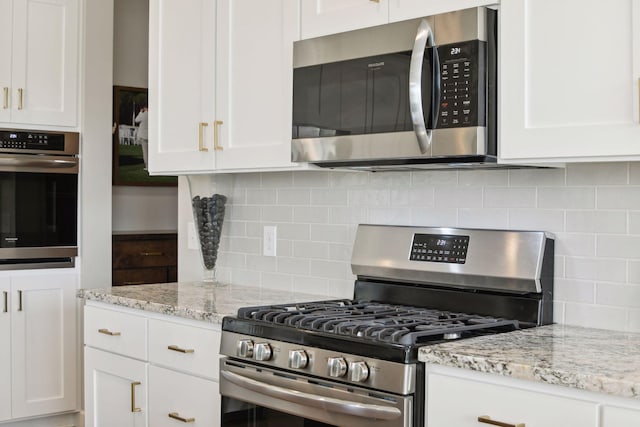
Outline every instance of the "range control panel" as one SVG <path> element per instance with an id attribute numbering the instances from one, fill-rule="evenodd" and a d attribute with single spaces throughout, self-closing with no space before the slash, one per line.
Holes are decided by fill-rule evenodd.
<path id="1" fill-rule="evenodd" d="M 485 112 L 486 96 L 486 83 L 485 60 L 486 43 L 479 40 L 475 40 L 453 44 L 440 46 L 437 48 L 440 59 L 441 85 L 440 101 L 437 109 L 436 128 L 450 128 L 480 126 L 485 126 L 486 122 Z"/>
<path id="2" fill-rule="evenodd" d="M 414 234 L 409 260 L 422 261 L 451 263 L 464 264 L 466 261 L 467 252 L 469 241 L 469 236 L 438 235 L 426 234 Z"/>

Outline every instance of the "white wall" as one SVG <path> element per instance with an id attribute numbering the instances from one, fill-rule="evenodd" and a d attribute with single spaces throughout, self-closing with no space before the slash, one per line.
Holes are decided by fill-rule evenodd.
<path id="1" fill-rule="evenodd" d="M 334 172 L 296 172 L 235 175 L 233 192 L 227 214 L 217 270 L 219 280 L 233 283 L 308 292 L 325 296 L 348 297 L 352 295 L 354 278 L 350 271 L 350 257 L 357 223 L 370 223 L 545 230 L 556 234 L 555 321 L 562 323 L 621 330 L 640 331 L 640 163 L 573 164 L 566 169 L 373 173 Z M 199 252 L 186 248 L 186 222 L 192 220 L 186 185 L 180 184 L 180 246 L 179 259 L 181 280 L 199 279 L 201 275 Z M 277 257 L 261 256 L 262 234 L 264 225 L 276 225 L 278 229 Z"/>
<path id="2" fill-rule="evenodd" d="M 113 55 L 114 59 L 113 70 L 114 85 L 148 88 L 148 33 L 149 5 L 148 0 L 114 0 L 114 42 Z M 177 202 L 177 187 L 151 187 L 113 186 L 113 225 L 113 231 L 176 230 L 178 221 Z"/>

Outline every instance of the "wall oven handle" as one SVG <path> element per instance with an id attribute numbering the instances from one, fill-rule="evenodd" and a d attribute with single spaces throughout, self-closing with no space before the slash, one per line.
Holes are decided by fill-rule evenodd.
<path id="1" fill-rule="evenodd" d="M 27 168 L 37 168 L 45 170 L 48 169 L 70 169 L 78 167 L 78 159 L 74 158 L 67 159 L 57 158 L 39 158 L 36 156 L 27 155 L 23 156 L 1 155 L 0 158 L 0 171 L 2 167 L 11 167 L 18 168 L 22 167 Z"/>
<path id="2" fill-rule="evenodd" d="M 410 111 L 414 129 L 418 142 L 419 147 L 422 154 L 427 154 L 430 150 L 432 139 L 432 130 L 426 128 L 423 108 L 422 89 L 422 70 L 425 52 L 426 48 L 435 46 L 435 40 L 433 31 L 427 20 L 423 19 L 419 25 L 413 49 L 410 63 L 409 82 L 409 95 Z M 437 49 L 434 49 L 432 91 L 434 114 L 433 113 L 434 123 L 437 120 L 441 77 L 440 76 L 440 63 Z"/>
<path id="3" fill-rule="evenodd" d="M 224 378 L 232 383 L 255 392 L 279 399 L 308 406 L 327 410 L 331 412 L 340 413 L 364 418 L 384 420 L 393 420 L 403 415 L 400 409 L 356 402 L 345 401 L 338 399 L 306 393 L 260 382 L 228 371 L 222 371 L 221 373 Z"/>

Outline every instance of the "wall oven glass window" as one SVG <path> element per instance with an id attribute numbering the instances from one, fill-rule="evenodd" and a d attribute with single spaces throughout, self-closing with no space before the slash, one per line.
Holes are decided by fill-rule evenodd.
<path id="1" fill-rule="evenodd" d="M 27 268 L 71 266 L 77 253 L 78 160 L 79 137 L 78 133 L 40 132 L 1 129 L 0 134 L 0 268 Z"/>

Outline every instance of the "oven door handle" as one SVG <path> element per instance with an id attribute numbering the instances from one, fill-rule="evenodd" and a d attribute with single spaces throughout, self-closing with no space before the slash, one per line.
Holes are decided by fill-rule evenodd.
<path id="1" fill-rule="evenodd" d="M 435 46 L 435 37 L 431 26 L 425 18 L 419 24 L 410 61 L 409 78 L 409 98 L 410 112 L 414 129 L 418 142 L 419 148 L 422 154 L 430 153 L 432 141 L 432 130 L 426 128 L 423 106 L 422 85 L 422 70 L 425 52 L 426 48 Z M 440 62 L 437 47 L 434 51 L 433 62 L 432 99 L 432 108 L 434 108 L 433 119 L 435 125 L 438 115 L 441 80 L 440 71 Z"/>
<path id="2" fill-rule="evenodd" d="M 77 173 L 78 169 L 78 158 L 72 158 L 46 156 L 28 155 L 21 156 L 0 154 L 0 171 L 8 171 L 43 172 Z"/>
<path id="3" fill-rule="evenodd" d="M 239 386 L 261 394 L 295 403 L 330 411 L 364 418 L 384 420 L 393 420 L 403 415 L 399 409 L 377 405 L 359 403 L 359 402 L 344 401 L 339 399 L 306 393 L 260 382 L 228 371 L 222 371 L 221 374 L 227 380 Z"/>

